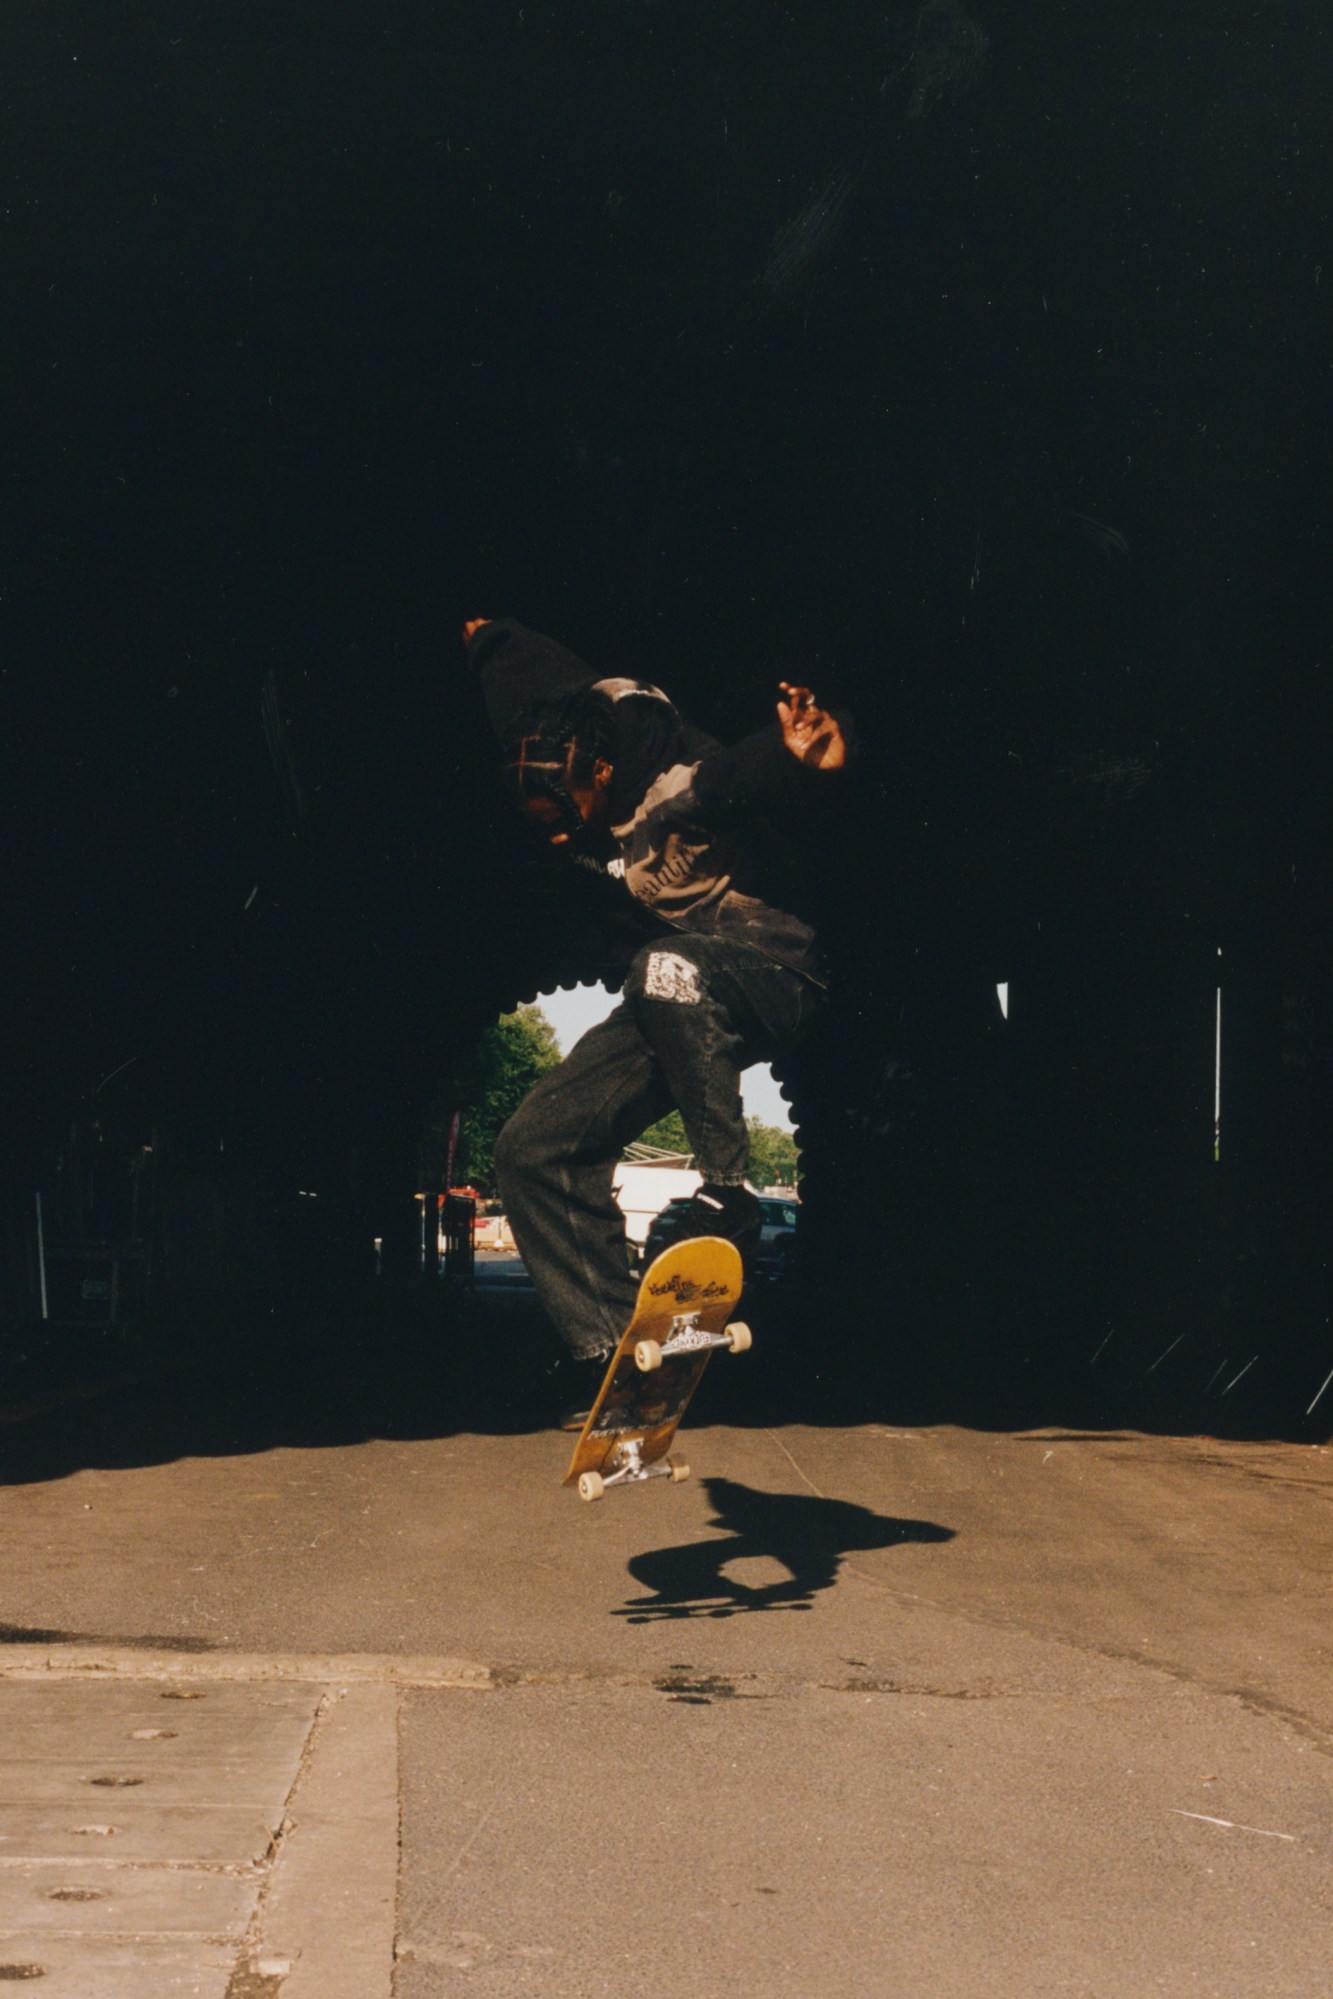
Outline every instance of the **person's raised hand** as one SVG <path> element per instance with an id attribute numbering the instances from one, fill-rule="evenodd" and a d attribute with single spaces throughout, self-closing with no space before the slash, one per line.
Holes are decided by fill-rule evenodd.
<path id="1" fill-rule="evenodd" d="M 777 713 L 786 748 L 803 763 L 821 770 L 837 770 L 847 762 L 847 742 L 836 718 L 818 705 L 809 689 L 781 681 L 780 687 L 785 698 L 777 703 Z"/>

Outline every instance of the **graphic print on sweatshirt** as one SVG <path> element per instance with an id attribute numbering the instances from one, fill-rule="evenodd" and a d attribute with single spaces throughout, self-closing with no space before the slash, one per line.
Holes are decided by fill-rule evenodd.
<path id="1" fill-rule="evenodd" d="M 755 871 L 744 830 L 711 830 L 695 788 L 700 765 L 679 763 L 662 773 L 650 786 L 630 819 L 611 828 L 625 862 L 625 884 L 638 901 L 674 928 L 751 943 L 775 959 L 801 970 L 811 970 L 814 942 L 813 929 L 796 914 L 736 886 Z"/>

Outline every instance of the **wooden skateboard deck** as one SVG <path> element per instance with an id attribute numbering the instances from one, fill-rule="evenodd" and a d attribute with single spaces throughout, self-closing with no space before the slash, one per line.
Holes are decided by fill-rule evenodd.
<path id="1" fill-rule="evenodd" d="M 564 1483 L 577 1485 L 582 1498 L 595 1501 L 613 1486 L 665 1475 L 677 1480 L 688 1476 L 688 1467 L 666 1461 L 675 1433 L 715 1349 L 745 1350 L 751 1343 L 748 1328 L 728 1323 L 741 1294 L 743 1275 L 741 1258 L 733 1244 L 719 1238 L 700 1236 L 664 1250 L 644 1273 L 633 1316 L 608 1364 L 607 1372 L 573 1454 Z"/>

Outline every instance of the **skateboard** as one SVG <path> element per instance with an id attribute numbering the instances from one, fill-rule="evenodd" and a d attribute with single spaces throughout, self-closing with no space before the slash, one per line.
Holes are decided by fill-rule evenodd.
<path id="1" fill-rule="evenodd" d="M 644 1273 L 633 1315 L 615 1351 L 575 1449 L 564 1483 L 577 1486 L 581 1499 L 594 1502 L 614 1487 L 666 1476 L 677 1483 L 689 1476 L 689 1466 L 668 1459 L 675 1433 L 715 1348 L 745 1352 L 752 1344 L 748 1327 L 728 1322 L 729 1311 L 738 1303 L 743 1283 L 742 1260 L 734 1245 L 718 1237 L 688 1239 L 662 1252 Z"/>

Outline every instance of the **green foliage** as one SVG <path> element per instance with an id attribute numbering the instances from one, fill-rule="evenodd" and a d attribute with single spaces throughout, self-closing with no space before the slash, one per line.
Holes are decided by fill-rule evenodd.
<path id="1" fill-rule="evenodd" d="M 423 1187 L 443 1188 L 447 1159 L 449 1122 L 455 1109 L 464 1111 L 453 1177 L 456 1185 L 472 1184 L 486 1194 L 494 1191 L 493 1149 L 501 1128 L 541 1076 L 559 1063 L 561 1057 L 554 1029 L 538 1007 L 526 1004 L 482 1031 L 471 1044 L 458 1051 L 438 1087 L 419 1151 Z"/>
<path id="2" fill-rule="evenodd" d="M 758 1187 L 772 1185 L 795 1186 L 799 1178 L 799 1151 L 793 1134 L 781 1128 L 766 1125 L 754 1117 L 747 1119 L 750 1138 L 748 1177 Z M 642 1142 L 669 1152 L 689 1154 L 692 1149 L 679 1113 L 673 1111 L 642 1134 Z"/>
<path id="3" fill-rule="evenodd" d="M 794 1134 L 783 1128 L 765 1125 L 757 1118 L 748 1118 L 747 1123 L 750 1134 L 748 1176 L 753 1185 L 761 1188 L 772 1185 L 797 1186 L 800 1176 L 800 1153 Z"/>
<path id="4" fill-rule="evenodd" d="M 672 1111 L 641 1134 L 640 1142 L 670 1153 L 690 1154 L 692 1149 L 679 1112 Z"/>

